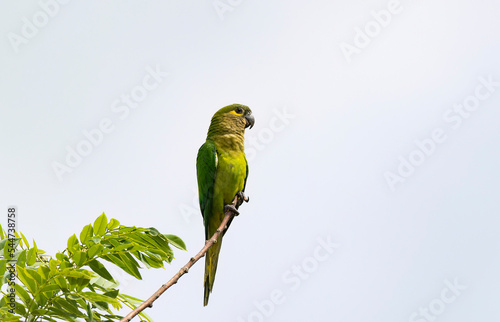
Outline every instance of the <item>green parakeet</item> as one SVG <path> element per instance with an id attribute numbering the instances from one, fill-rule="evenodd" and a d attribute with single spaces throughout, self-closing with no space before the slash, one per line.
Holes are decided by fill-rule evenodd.
<path id="1" fill-rule="evenodd" d="M 245 129 L 254 125 L 255 120 L 249 107 L 238 104 L 234 104 L 222 108 L 213 115 L 205 143 L 200 147 L 197 157 L 197 174 L 200 208 L 204 221 L 206 241 L 216 232 L 224 217 L 224 206 L 232 203 L 237 194 L 244 191 L 248 174 L 248 166 L 244 151 L 244 135 Z M 208 251 L 205 257 L 204 297 L 204 306 L 208 305 L 208 300 L 213 287 L 222 240 L 225 230 L 219 236 L 216 243 Z"/>

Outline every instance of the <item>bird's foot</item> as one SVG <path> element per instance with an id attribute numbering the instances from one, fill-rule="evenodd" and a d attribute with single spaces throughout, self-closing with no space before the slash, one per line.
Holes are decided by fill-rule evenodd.
<path id="1" fill-rule="evenodd" d="M 237 193 L 238 199 L 238 205 L 237 205 L 238 207 L 244 202 L 242 201 L 249 202 L 249 197 L 244 194 L 245 193 L 241 191 Z"/>
<path id="2" fill-rule="evenodd" d="M 238 216 L 239 215 L 239 211 L 232 205 L 225 205 L 224 208 L 224 212 L 228 212 L 228 211 L 232 212 L 235 216 Z"/>

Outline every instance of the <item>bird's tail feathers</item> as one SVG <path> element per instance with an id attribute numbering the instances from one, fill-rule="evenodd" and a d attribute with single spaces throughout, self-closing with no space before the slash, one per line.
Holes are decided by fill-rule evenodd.
<path id="1" fill-rule="evenodd" d="M 222 236 L 219 236 L 216 243 L 209 248 L 206 255 L 205 260 L 205 266 L 204 289 L 204 306 L 208 305 L 209 296 L 212 291 L 216 273 L 218 260 L 222 242 Z"/>

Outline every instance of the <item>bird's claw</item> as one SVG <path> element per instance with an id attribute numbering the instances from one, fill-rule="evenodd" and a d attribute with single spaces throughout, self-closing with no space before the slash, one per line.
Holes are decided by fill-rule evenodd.
<path id="1" fill-rule="evenodd" d="M 240 205 L 244 202 L 242 201 L 249 202 L 249 197 L 244 194 L 245 193 L 241 191 L 237 193 L 237 194 L 239 201 L 239 205 Z"/>
<path id="2" fill-rule="evenodd" d="M 232 205 L 225 205 L 224 207 L 224 211 L 226 212 L 230 211 L 231 212 L 236 216 L 240 215 L 239 214 L 239 211 Z"/>

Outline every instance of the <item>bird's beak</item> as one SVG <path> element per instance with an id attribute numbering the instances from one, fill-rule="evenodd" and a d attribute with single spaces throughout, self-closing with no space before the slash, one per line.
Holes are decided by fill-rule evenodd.
<path id="1" fill-rule="evenodd" d="M 254 126 L 255 122 L 254 116 L 251 114 L 247 114 L 245 117 L 246 121 L 246 125 L 245 128 L 251 127 L 250 128 L 250 129 Z"/>

